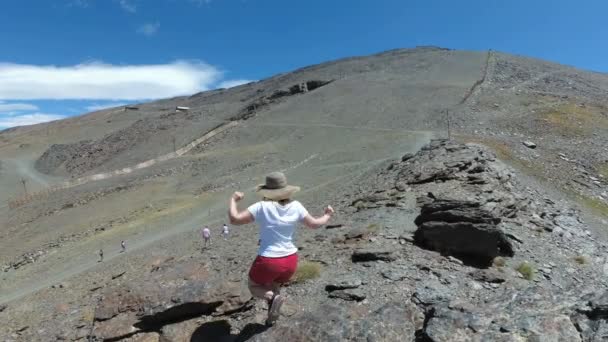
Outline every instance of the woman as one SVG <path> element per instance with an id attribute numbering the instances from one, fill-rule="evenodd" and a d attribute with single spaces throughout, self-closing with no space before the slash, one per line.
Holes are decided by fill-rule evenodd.
<path id="1" fill-rule="evenodd" d="M 267 300 L 269 305 L 267 324 L 271 325 L 278 319 L 284 299 L 279 293 L 281 284 L 287 282 L 296 271 L 298 258 L 297 249 L 292 241 L 294 232 L 298 222 L 302 222 L 309 228 L 317 228 L 327 223 L 334 211 L 331 206 L 326 206 L 324 215 L 320 217 L 312 217 L 300 202 L 291 200 L 291 196 L 301 189 L 296 186 L 288 185 L 285 175 L 280 172 L 274 172 L 267 175 L 265 184 L 257 186 L 257 191 L 264 199 L 250 206 L 246 210 L 238 211 L 237 204 L 244 196 L 242 192 L 235 192 L 230 199 L 229 216 L 231 224 L 239 225 L 257 222 L 260 228 L 260 235 L 258 255 L 254 261 L 249 272 L 249 288 L 253 296 Z"/>

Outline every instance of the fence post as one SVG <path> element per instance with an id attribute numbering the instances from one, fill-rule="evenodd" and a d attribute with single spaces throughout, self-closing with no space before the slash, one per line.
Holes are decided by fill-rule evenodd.
<path id="1" fill-rule="evenodd" d="M 446 109 L 445 113 L 446 113 L 447 130 L 448 136 L 448 140 L 451 140 L 451 125 L 450 121 L 449 110 Z"/>

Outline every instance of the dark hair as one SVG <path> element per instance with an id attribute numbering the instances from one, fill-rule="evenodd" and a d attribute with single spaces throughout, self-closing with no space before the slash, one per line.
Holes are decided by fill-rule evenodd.
<path id="1" fill-rule="evenodd" d="M 291 200 L 290 198 L 285 199 L 277 200 L 270 199 L 266 197 L 263 197 L 262 201 L 269 201 L 276 202 L 282 205 L 286 204 L 292 201 Z"/>

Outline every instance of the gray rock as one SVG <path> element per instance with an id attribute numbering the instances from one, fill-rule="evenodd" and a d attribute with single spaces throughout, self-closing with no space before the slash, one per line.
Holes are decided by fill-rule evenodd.
<path id="1" fill-rule="evenodd" d="M 104 294 L 95 311 L 94 336 L 104 339 L 115 339 L 125 334 L 133 332 L 133 327 L 144 331 L 153 330 L 158 330 L 166 324 L 202 315 L 231 312 L 245 307 L 251 298 L 250 293 L 241 282 L 233 282 L 222 278 L 219 274 L 215 277 L 211 277 L 208 271 L 197 262 L 191 261 L 179 261 L 168 259 L 157 267 L 145 277 L 131 281 L 126 285 L 109 288 Z"/>
<path id="2" fill-rule="evenodd" d="M 537 147 L 536 143 L 529 141 L 523 141 L 522 144 L 527 147 L 533 149 L 535 149 Z"/>
<path id="3" fill-rule="evenodd" d="M 469 274 L 473 279 L 481 282 L 492 283 L 497 283 L 497 284 L 505 282 L 505 278 L 503 274 L 493 269 L 488 269 L 486 270 L 477 270 L 470 273 Z"/>
<path id="4" fill-rule="evenodd" d="M 392 250 L 380 249 L 363 249 L 361 250 L 357 250 L 353 252 L 351 259 L 354 262 L 359 262 L 376 261 L 380 260 L 390 262 L 398 259 Z"/>
<path id="5" fill-rule="evenodd" d="M 421 335 L 430 341 L 514 341 L 565 341 L 580 342 L 581 338 L 573 323 L 567 315 L 550 313 L 546 314 L 474 311 L 469 308 L 455 310 L 444 307 L 439 307 L 434 310 Z"/>
<path id="6" fill-rule="evenodd" d="M 362 281 L 354 276 L 349 276 L 344 278 L 338 279 L 335 281 L 331 283 L 326 285 L 325 290 L 329 292 L 336 291 L 336 290 L 353 289 L 360 287 L 362 285 Z"/>
<path id="7" fill-rule="evenodd" d="M 330 292 L 328 296 L 331 298 L 337 298 L 342 299 L 348 301 L 361 301 L 365 299 L 366 297 L 362 290 L 358 289 L 347 289 L 345 290 L 338 290 Z"/>
<path id="8" fill-rule="evenodd" d="M 412 243 L 414 242 L 414 238 L 412 234 L 403 234 L 405 235 L 400 235 L 399 238 L 401 240 Z"/>
<path id="9" fill-rule="evenodd" d="M 399 281 L 404 279 L 407 277 L 407 273 L 403 270 L 386 270 L 381 272 L 381 275 L 385 278 L 394 281 Z"/>
<path id="10" fill-rule="evenodd" d="M 318 308 L 312 313 L 303 313 L 293 316 L 288 320 L 279 320 L 275 326 L 251 338 L 252 342 L 283 341 L 391 341 L 413 340 L 416 331 L 422 328 L 424 316 L 415 306 L 410 304 L 396 303 L 390 302 L 369 314 L 361 315 L 356 305 L 345 305 L 325 304 Z"/>
<path id="11" fill-rule="evenodd" d="M 589 317 L 597 319 L 597 318 L 601 318 L 605 319 L 608 318 L 608 291 L 598 294 L 590 300 L 588 305 L 590 309 L 588 313 L 587 313 Z"/>
<path id="12" fill-rule="evenodd" d="M 401 161 L 404 162 L 414 157 L 414 154 L 412 153 L 406 153 L 402 156 Z"/>
<path id="13" fill-rule="evenodd" d="M 508 238 L 497 226 L 500 219 L 478 207 L 479 203 L 465 201 L 441 199 L 437 199 L 431 203 L 423 205 L 420 215 L 416 218 L 415 223 L 419 226 L 414 236 L 416 243 L 423 247 L 449 255 L 473 257 L 475 263 L 488 264 L 497 256 L 514 256 L 514 250 Z"/>
<path id="14" fill-rule="evenodd" d="M 451 297 L 451 292 L 449 288 L 436 280 L 429 280 L 416 287 L 416 289 L 412 296 L 412 302 L 418 305 L 423 306 L 432 306 L 443 303 L 447 303 Z"/>

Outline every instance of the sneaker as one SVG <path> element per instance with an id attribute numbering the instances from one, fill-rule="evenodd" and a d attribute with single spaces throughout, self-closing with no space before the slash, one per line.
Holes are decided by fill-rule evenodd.
<path id="1" fill-rule="evenodd" d="M 272 300 L 269 307 L 268 313 L 268 317 L 266 321 L 266 325 L 271 326 L 276 322 L 280 315 L 280 311 L 281 307 L 285 300 L 283 296 L 279 295 L 275 295 Z"/>

